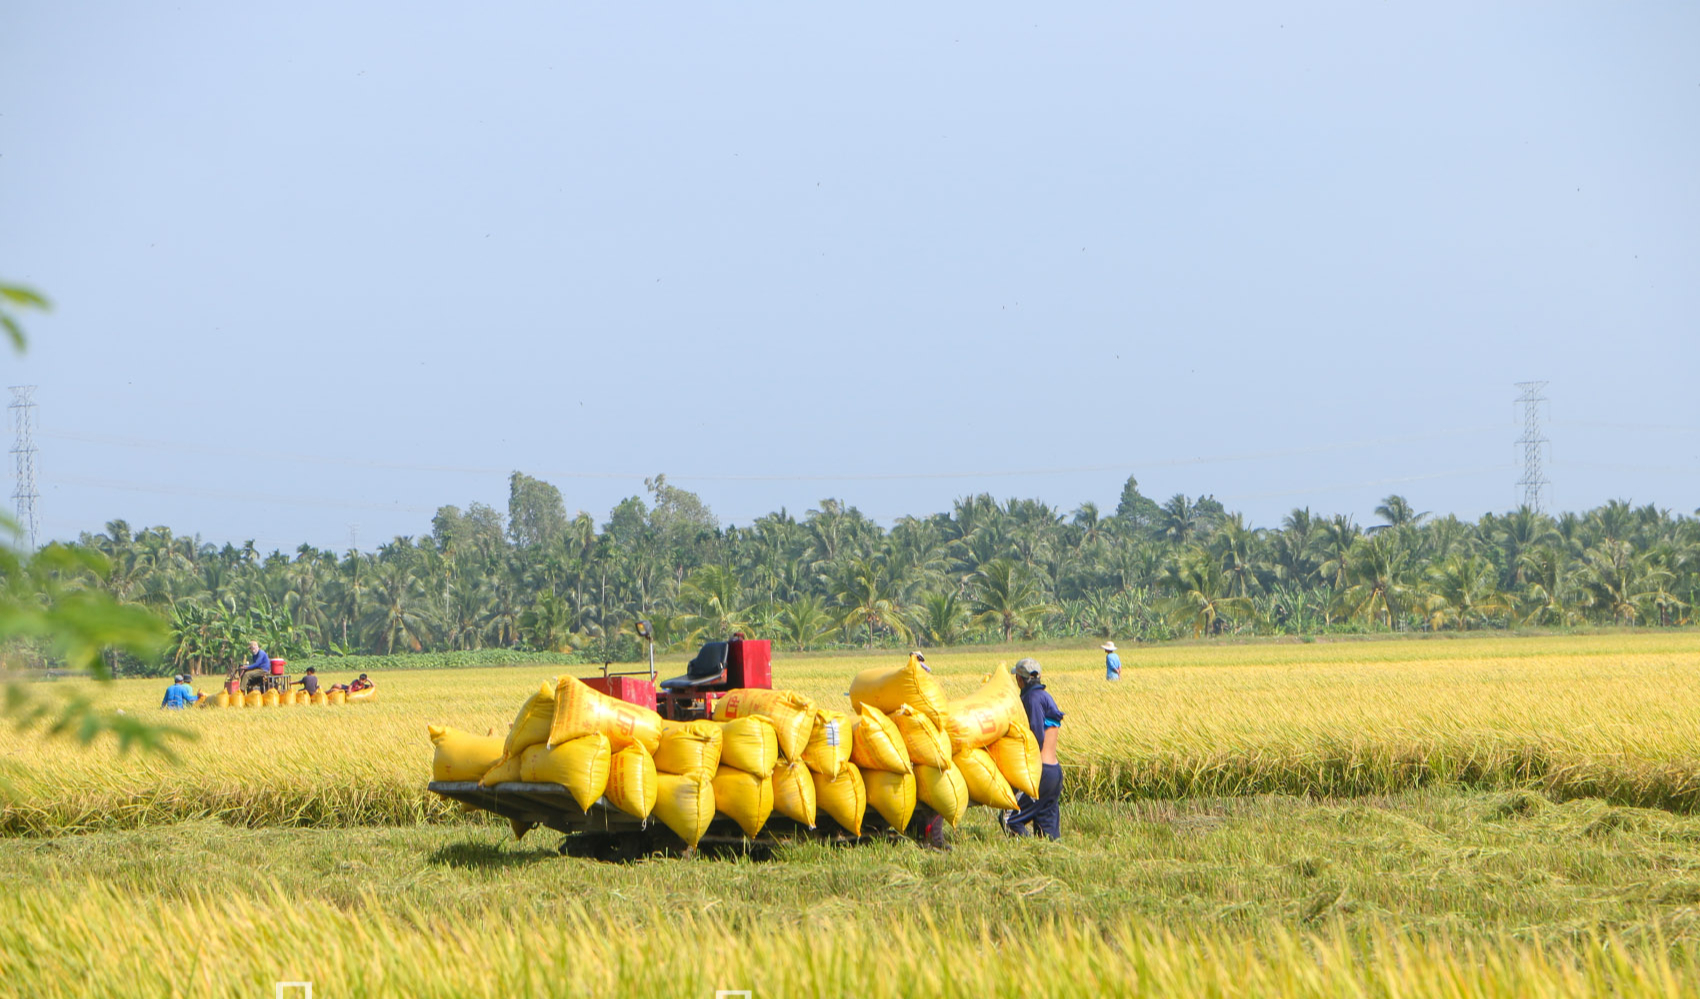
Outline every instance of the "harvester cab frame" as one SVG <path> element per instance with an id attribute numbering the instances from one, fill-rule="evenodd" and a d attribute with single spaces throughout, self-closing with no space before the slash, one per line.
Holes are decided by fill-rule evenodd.
<path id="1" fill-rule="evenodd" d="M 729 640 L 705 642 L 687 666 L 685 675 L 656 682 L 658 676 L 652 659 L 648 670 L 620 672 L 612 670 L 609 663 L 604 663 L 601 677 L 589 678 L 584 681 L 600 693 L 653 710 L 672 722 L 711 718 L 714 702 L 728 692 L 737 689 L 772 689 L 771 640 L 734 638 Z M 640 622 L 639 634 L 648 639 L 647 622 Z"/>

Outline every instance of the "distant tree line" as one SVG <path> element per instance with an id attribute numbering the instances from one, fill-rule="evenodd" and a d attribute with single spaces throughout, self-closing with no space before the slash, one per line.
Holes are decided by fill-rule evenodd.
<path id="1" fill-rule="evenodd" d="M 1087 502 L 1069 513 L 1034 499 L 962 498 L 947 512 L 900 519 L 887 530 L 839 500 L 826 500 L 800 518 L 780 509 L 744 527 L 722 526 L 699 497 L 657 476 L 598 525 L 587 513 L 569 516 L 557 487 L 515 472 L 506 513 L 481 504 L 439 509 L 427 535 L 395 538 L 372 552 L 335 552 L 302 545 L 292 554 L 209 544 L 156 527 L 136 531 L 119 520 L 69 546 L 102 552 L 111 571 L 84 579 L 121 602 L 149 608 L 169 624 L 172 669 L 224 669 L 251 635 L 283 655 L 498 649 L 582 652 L 597 658 L 636 659 L 635 621 L 651 620 L 661 649 L 677 650 L 740 630 L 789 648 L 937 646 L 995 641 L 1085 638 L 1136 641 L 1192 636 L 1601 625 L 1675 626 L 1688 623 L 1700 584 L 1700 520 L 1622 501 L 1554 517 L 1524 509 L 1468 521 L 1416 512 L 1403 496 L 1387 496 L 1371 525 L 1294 508 L 1277 528 L 1255 528 L 1208 496 L 1152 501 L 1130 477 L 1112 515 Z"/>

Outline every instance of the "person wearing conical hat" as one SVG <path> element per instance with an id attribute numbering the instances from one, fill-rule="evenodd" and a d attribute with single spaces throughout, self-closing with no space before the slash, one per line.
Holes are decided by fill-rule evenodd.
<path id="1" fill-rule="evenodd" d="M 1117 651 L 1117 647 L 1113 641 L 1108 641 L 1100 646 L 1106 655 L 1106 681 L 1113 681 L 1120 680 L 1121 664 Z"/>

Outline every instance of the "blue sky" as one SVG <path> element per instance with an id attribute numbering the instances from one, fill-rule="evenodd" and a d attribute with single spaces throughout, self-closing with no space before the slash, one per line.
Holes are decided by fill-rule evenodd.
<path id="1" fill-rule="evenodd" d="M 1617 496 L 1691 512 L 1700 502 L 1700 285 L 1700 9 L 1693 5 L 1087 4 L 1044 14 L 1002 4 L 806 8 L 802 5 L 698 5 L 648 10 L 561 4 L 19 4 L 0 35 L 0 272 L 55 299 L 6 382 L 38 384 L 44 534 L 67 538 L 117 517 L 223 540 L 346 547 L 424 531 L 439 504 L 505 503 L 508 471 L 543 476 L 598 519 L 656 471 L 701 494 L 726 523 L 838 496 L 883 520 L 942 509 L 969 492 L 1111 506 L 1130 472 L 1150 495 L 1212 493 L 1267 526 L 1295 505 L 1359 515 L 1396 490 L 1422 509 L 1473 517 L 1517 502 L 1515 381 L 1549 380 L 1550 507 L 1583 508 Z"/>

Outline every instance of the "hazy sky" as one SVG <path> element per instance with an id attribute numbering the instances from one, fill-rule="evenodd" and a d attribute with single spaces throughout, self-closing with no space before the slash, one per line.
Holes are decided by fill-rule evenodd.
<path id="1" fill-rule="evenodd" d="M 33 284 L 56 301 L 5 382 L 38 384 L 44 534 L 67 538 L 118 517 L 222 540 L 343 547 L 425 532 L 439 504 L 505 503 L 510 470 L 545 477 L 598 519 L 656 471 L 701 494 L 726 523 L 838 496 L 885 522 L 979 492 L 1112 507 L 1129 472 L 1152 497 L 1209 492 L 1267 526 L 1298 504 L 1370 518 L 1378 498 L 1398 490 L 1419 509 L 1473 516 L 1517 503 L 1515 381 L 1549 379 L 1550 507 L 1583 508 L 1617 496 L 1691 512 L 1700 502 L 1700 6 L 1693 4 L 1082 4 L 1040 14 L 1033 4 L 807 5 L 40 3 L 10 2 L 0 32 L 0 276 Z"/>

